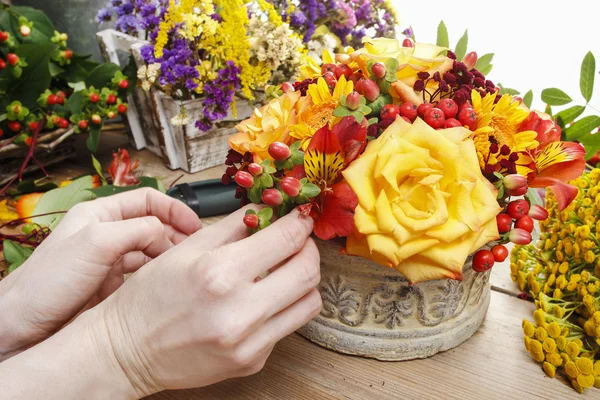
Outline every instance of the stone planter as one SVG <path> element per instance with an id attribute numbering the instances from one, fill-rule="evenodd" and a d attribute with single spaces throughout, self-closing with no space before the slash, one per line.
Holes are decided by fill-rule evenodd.
<path id="1" fill-rule="evenodd" d="M 396 270 L 386 268 L 366 259 L 340 254 L 340 245 L 336 242 L 320 242 L 318 244 L 321 255 L 321 271 L 322 281 L 319 289 L 323 300 L 323 310 L 321 314 L 298 331 L 301 335 L 320 345 L 338 352 L 389 361 L 397 361 L 428 357 L 440 352 L 456 347 L 471 337 L 481 325 L 488 309 L 490 298 L 489 272 L 477 273 L 472 270 L 470 258 L 465 265 L 463 281 L 447 280 L 425 282 L 412 285 Z"/>

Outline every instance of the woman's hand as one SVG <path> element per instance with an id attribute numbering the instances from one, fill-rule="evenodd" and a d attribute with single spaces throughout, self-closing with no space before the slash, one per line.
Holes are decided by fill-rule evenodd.
<path id="1" fill-rule="evenodd" d="M 155 190 L 142 189 L 77 205 L 65 217 L 56 229 L 33 254 L 27 262 L 0 283 L 0 338 L 0 361 L 17 353 L 45 339 L 60 329 L 80 312 L 95 305 L 110 295 L 124 283 L 123 275 L 137 270 L 151 259 L 159 256 L 201 228 L 201 223 L 197 216 L 184 204 Z"/>
<path id="2" fill-rule="evenodd" d="M 207 385 L 229 378 L 253 374 L 262 368 L 275 343 L 306 323 L 321 311 L 321 299 L 316 287 L 320 280 L 319 252 L 310 236 L 313 226 L 312 219 L 300 216 L 296 211 L 249 238 L 242 220 L 244 209 L 218 223 L 202 230 L 137 271 L 113 296 L 80 317 L 95 322 L 92 334 L 101 353 L 113 355 L 112 365 L 119 365 L 126 380 L 131 383 L 135 396 L 140 397 L 166 389 L 180 389 Z M 262 280 L 255 279 L 270 270 L 274 271 Z"/>

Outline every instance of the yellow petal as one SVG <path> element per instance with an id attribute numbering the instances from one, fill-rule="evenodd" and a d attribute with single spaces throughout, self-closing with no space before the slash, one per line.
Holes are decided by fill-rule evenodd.
<path id="1" fill-rule="evenodd" d="M 7 204 L 7 200 L 2 200 L 4 201 L 0 201 L 0 220 L 4 221 L 6 222 L 15 220 L 19 218 L 18 214 L 15 212 L 9 209 Z"/>
<path id="2" fill-rule="evenodd" d="M 416 283 L 429 280 L 448 279 L 456 279 L 457 277 L 455 274 L 442 266 L 433 264 L 432 261 L 422 256 L 416 255 L 404 261 L 395 267 L 412 283 Z"/>

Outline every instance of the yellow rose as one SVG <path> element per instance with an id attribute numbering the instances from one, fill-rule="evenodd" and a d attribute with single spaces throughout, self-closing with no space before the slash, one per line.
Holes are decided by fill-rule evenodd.
<path id="1" fill-rule="evenodd" d="M 463 266 L 468 256 L 483 245 L 499 237 L 495 217 L 500 211 L 496 198 L 496 190 L 483 176 L 480 170 L 473 140 L 469 138 L 470 131 L 462 127 L 435 131 L 419 118 L 411 125 L 398 118 L 377 140 L 371 142 L 362 156 L 351 164 L 342 174 L 359 198 L 359 205 L 356 210 L 354 231 L 347 239 L 347 250 L 349 254 L 362 256 L 389 267 L 395 267 L 412 282 L 446 278 L 461 279 Z"/>
<path id="2" fill-rule="evenodd" d="M 297 123 L 298 112 L 296 107 L 301 96 L 300 91 L 287 93 L 271 101 L 260 109 L 255 109 L 254 114 L 248 119 L 235 127 L 240 131 L 229 139 L 230 147 L 242 155 L 248 152 L 252 152 L 255 156 L 255 161 L 260 162 L 265 159 L 271 158 L 268 153 L 269 145 L 274 142 L 282 142 L 288 144 L 296 140 L 289 135 L 291 126 Z"/>

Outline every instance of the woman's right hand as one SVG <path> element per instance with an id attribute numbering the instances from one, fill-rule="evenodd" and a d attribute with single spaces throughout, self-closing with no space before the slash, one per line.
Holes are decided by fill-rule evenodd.
<path id="1" fill-rule="evenodd" d="M 244 209 L 218 223 L 200 231 L 137 271 L 117 292 L 88 313 L 87 320 L 92 322 L 93 336 L 101 350 L 115 356 L 113 362 L 118 364 L 133 388 L 135 396 L 140 397 L 166 389 L 180 389 L 204 386 L 229 378 L 250 375 L 262 369 L 275 344 L 320 313 L 322 302 L 316 287 L 320 280 L 319 251 L 310 236 L 313 226 L 312 219 L 300 216 L 297 210 L 249 238 L 242 220 Z M 255 279 L 269 270 L 274 271 L 262 280 Z"/>

